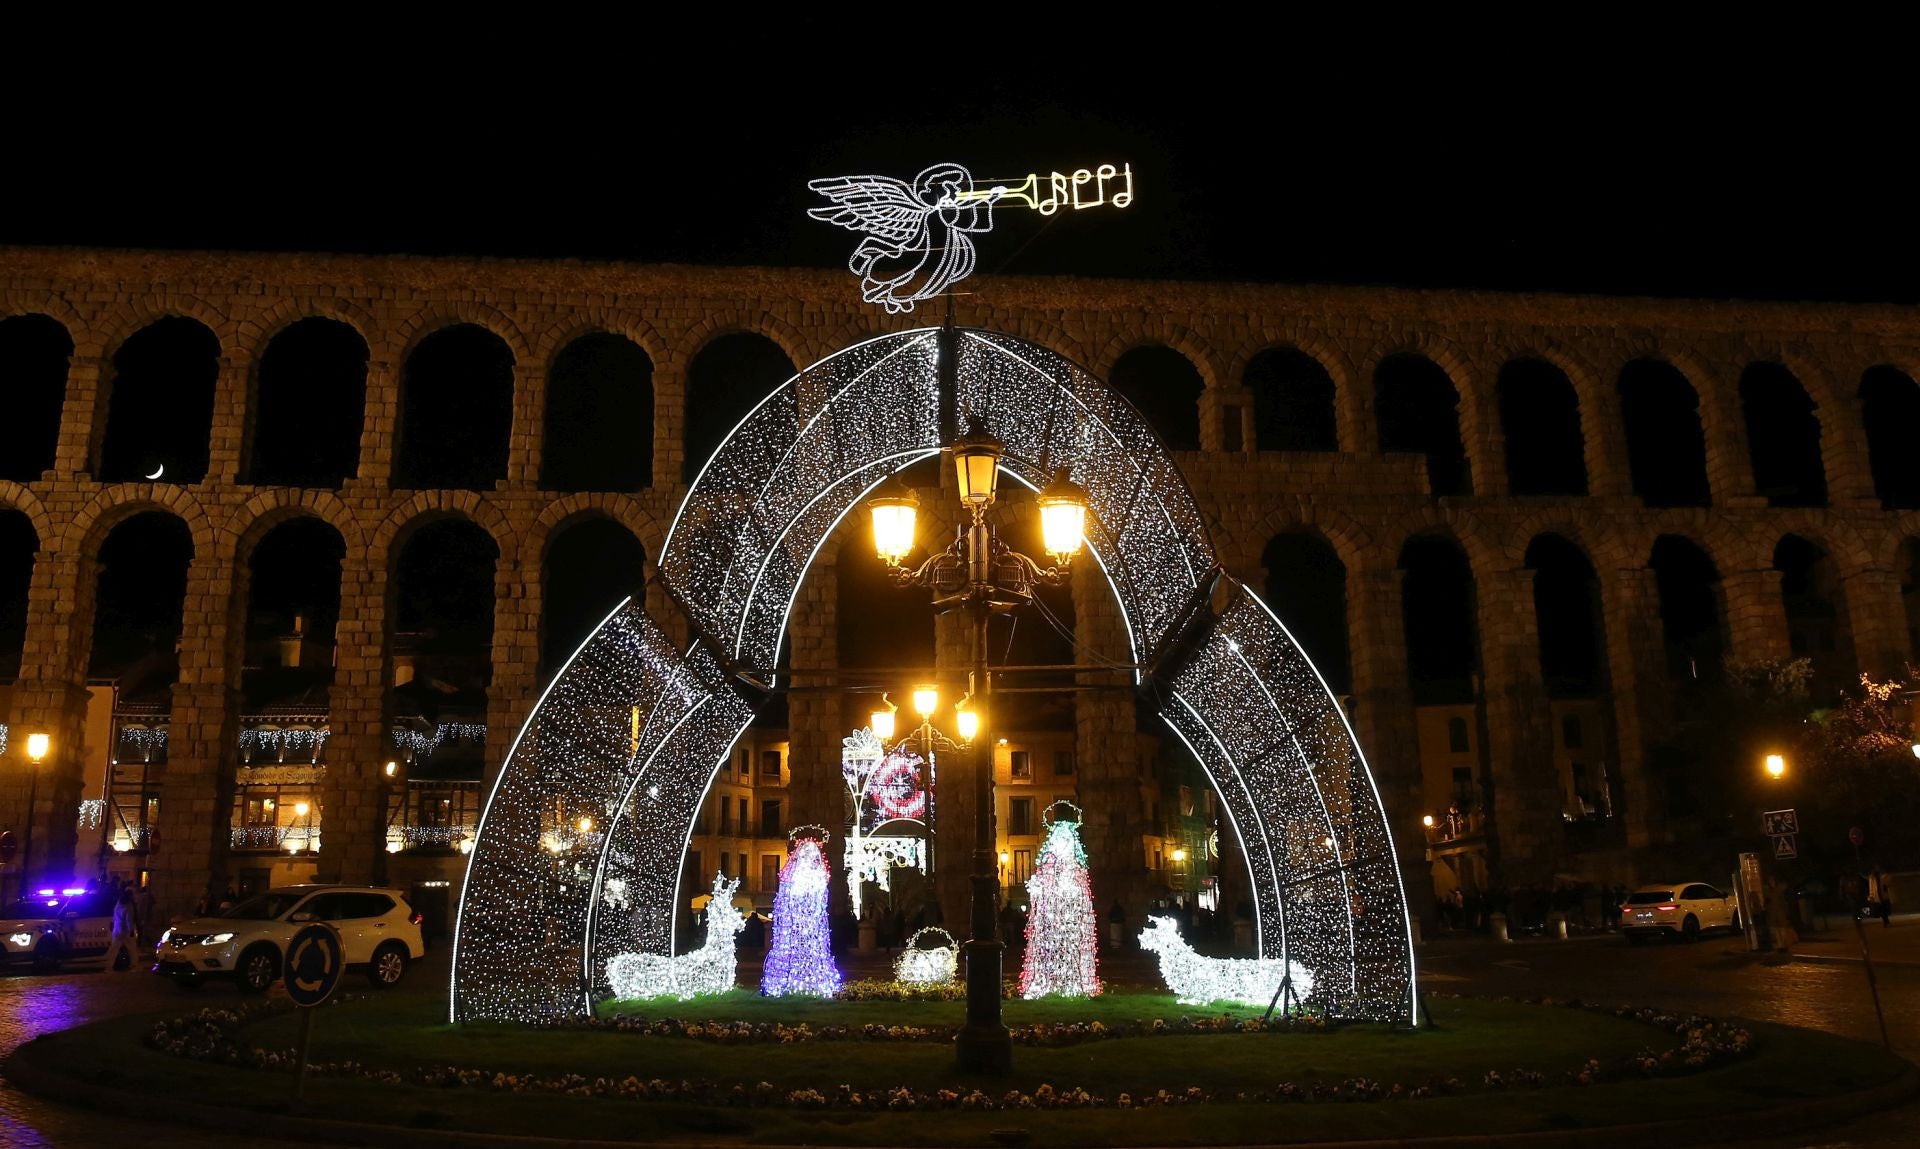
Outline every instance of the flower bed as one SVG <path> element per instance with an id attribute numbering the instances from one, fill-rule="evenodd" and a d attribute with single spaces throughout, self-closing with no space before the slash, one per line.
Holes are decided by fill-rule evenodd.
<path id="1" fill-rule="evenodd" d="M 1589 1006 L 1578 1002 L 1542 1003 L 1562 1008 L 1586 1009 L 1642 1024 L 1679 1038 L 1679 1045 L 1611 1059 L 1588 1058 L 1578 1069 L 1553 1073 L 1530 1067 L 1490 1068 L 1479 1074 L 1406 1082 L 1357 1077 L 1338 1081 L 1283 1082 L 1257 1089 L 1211 1090 L 1195 1085 L 1110 1093 L 1044 1083 L 1031 1090 L 920 1089 L 884 1084 L 862 1088 L 845 1082 L 822 1087 L 782 1089 L 766 1082 L 516 1073 L 500 1068 L 442 1065 L 395 1068 L 347 1060 L 310 1064 L 312 1074 L 390 1084 L 733 1107 L 894 1111 L 923 1110 L 1127 1109 L 1192 1105 L 1390 1102 L 1481 1092 L 1494 1093 L 1562 1085 L 1578 1087 L 1691 1073 L 1752 1053 L 1754 1042 L 1748 1031 L 1697 1015 Z M 244 1039 L 247 1026 L 284 1011 L 282 1006 L 258 1005 L 232 1010 L 209 1009 L 156 1024 L 146 1037 L 146 1045 L 173 1056 L 267 1071 L 290 1072 L 296 1062 L 293 1050 L 261 1048 Z M 923 1042 L 952 1040 L 952 1027 L 849 1026 L 845 1027 L 629 1018 L 581 1026 L 644 1036 L 744 1044 L 824 1041 Z M 1052 1045 L 1130 1037 L 1269 1033 L 1294 1026 L 1225 1017 L 1154 1019 L 1129 1027 L 1094 1022 L 1021 1027 L 1024 1043 Z"/>

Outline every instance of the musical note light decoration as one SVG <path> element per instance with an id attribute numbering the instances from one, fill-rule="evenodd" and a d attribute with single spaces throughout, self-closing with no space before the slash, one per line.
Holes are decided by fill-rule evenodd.
<path id="1" fill-rule="evenodd" d="M 1030 173 L 1012 187 L 1000 182 L 978 188 L 968 168 L 952 162 L 927 167 L 909 183 L 892 177 L 872 175 L 815 179 L 808 186 L 834 202 L 832 206 L 811 208 L 808 216 L 864 235 L 849 262 L 849 269 L 861 278 L 863 299 L 893 313 L 910 312 L 918 301 L 937 297 L 974 271 L 978 259 L 971 236 L 992 230 L 994 205 L 1019 202 L 1049 217 L 1068 205 L 1078 211 L 1107 204 L 1123 209 L 1134 201 L 1132 166 L 1105 164 L 1047 175 L 1044 196 L 1040 174 Z M 1108 193 L 1108 184 L 1117 181 L 1125 186 Z"/>

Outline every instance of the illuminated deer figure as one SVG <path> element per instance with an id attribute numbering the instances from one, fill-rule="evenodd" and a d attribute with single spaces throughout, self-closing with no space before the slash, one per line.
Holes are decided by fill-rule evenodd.
<path id="1" fill-rule="evenodd" d="M 615 999 L 636 999 L 672 997 L 685 1001 L 698 995 L 722 993 L 734 987 L 736 972 L 735 936 L 744 928 L 745 918 L 732 901 L 741 879 L 727 880 L 723 874 L 716 874 L 707 908 L 708 928 L 702 948 L 677 956 L 622 952 L 607 962 L 607 975 Z"/>
<path id="2" fill-rule="evenodd" d="M 1242 959 L 1215 959 L 1196 954 L 1181 937 L 1172 917 L 1151 917 L 1140 935 L 1141 948 L 1158 953 L 1162 977 L 1182 1004 L 1201 1005 L 1217 1001 L 1231 1001 L 1263 1007 L 1273 1002 L 1285 979 L 1290 978 L 1291 999 L 1300 1001 L 1311 995 L 1314 983 L 1312 973 L 1295 961 L 1270 958 Z"/>

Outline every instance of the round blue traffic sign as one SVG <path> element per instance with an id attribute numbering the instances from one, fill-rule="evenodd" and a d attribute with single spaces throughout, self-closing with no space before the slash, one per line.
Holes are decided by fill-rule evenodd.
<path id="1" fill-rule="evenodd" d="M 290 997 L 297 1006 L 310 1007 L 323 1003 L 337 987 L 345 968 L 343 943 L 337 931 L 329 925 L 316 922 L 303 926 L 289 942 L 285 961 L 284 982 Z"/>

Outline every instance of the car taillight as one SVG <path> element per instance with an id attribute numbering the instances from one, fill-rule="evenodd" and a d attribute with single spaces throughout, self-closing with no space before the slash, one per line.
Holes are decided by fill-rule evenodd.
<path id="1" fill-rule="evenodd" d="M 424 917 L 423 913 L 417 911 L 412 914 L 410 919 L 410 923 L 416 926 L 421 926 L 424 922 Z"/>
<path id="2" fill-rule="evenodd" d="M 1678 904 L 1663 904 L 1655 907 L 1658 911 L 1675 911 L 1679 909 Z"/>

